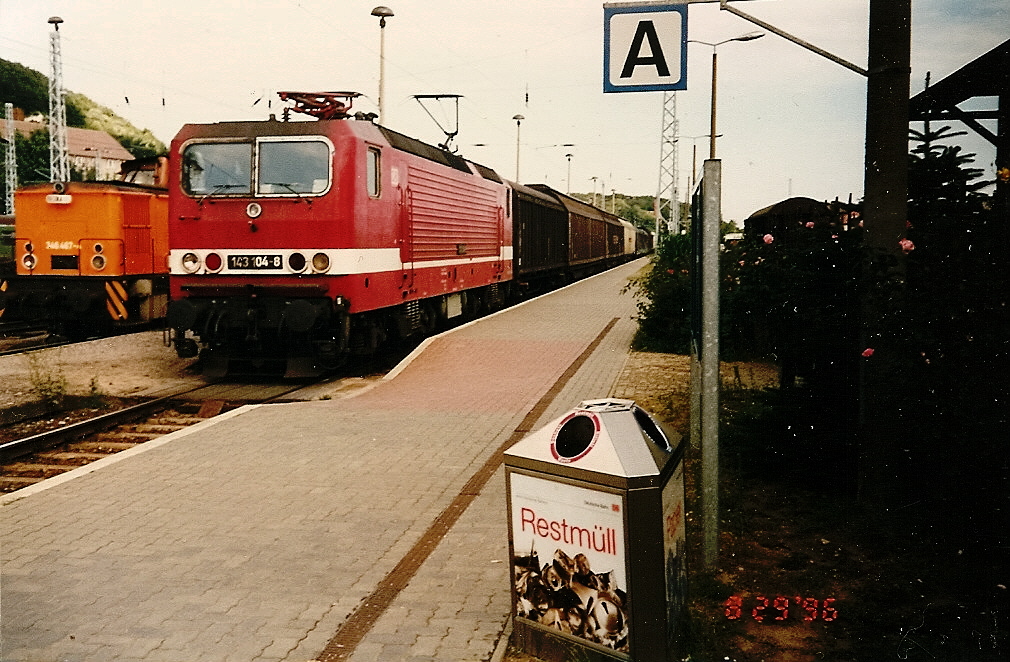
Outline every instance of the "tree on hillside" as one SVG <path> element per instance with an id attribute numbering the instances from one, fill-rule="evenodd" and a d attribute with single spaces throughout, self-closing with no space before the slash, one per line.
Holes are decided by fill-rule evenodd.
<path id="1" fill-rule="evenodd" d="M 71 93 L 66 96 L 83 114 L 86 128 L 105 132 L 113 136 L 125 148 L 138 158 L 167 155 L 167 147 L 160 141 L 147 129 L 139 129 L 107 107 L 99 105 L 85 95 L 76 93 Z"/>
<path id="2" fill-rule="evenodd" d="M 48 129 L 42 128 L 26 136 L 19 133 L 16 135 L 17 173 L 19 185 L 24 185 L 30 183 L 48 181 L 50 176 L 50 141 Z"/>
<path id="3" fill-rule="evenodd" d="M 15 108 L 21 108 L 27 116 L 39 113 L 47 116 L 49 109 L 48 78 L 39 72 L 17 63 L 0 59 L 0 78 L 4 83 L 0 104 L 11 102 Z M 68 126 L 85 127 L 84 114 L 68 96 L 66 102 L 67 122 Z"/>
<path id="4" fill-rule="evenodd" d="M 48 80 L 43 74 L 19 64 L 0 59 L 0 80 L 4 80 L 4 90 L 0 102 L 9 102 L 29 115 L 37 113 L 48 114 Z"/>
<path id="5" fill-rule="evenodd" d="M 165 155 L 168 148 L 147 129 L 140 130 L 108 108 L 98 104 L 82 93 L 66 92 L 67 126 L 103 131 L 111 135 L 137 158 Z M 47 115 L 49 107 L 48 92 L 48 78 L 39 72 L 19 64 L 0 59 L 0 78 L 4 83 L 0 104 L 8 102 L 23 110 L 26 115 L 40 114 Z M 37 166 L 31 162 L 24 166 L 29 171 L 37 171 Z M 38 181 L 37 174 L 24 181 Z M 32 161 L 33 156 L 29 156 L 27 160 Z"/>

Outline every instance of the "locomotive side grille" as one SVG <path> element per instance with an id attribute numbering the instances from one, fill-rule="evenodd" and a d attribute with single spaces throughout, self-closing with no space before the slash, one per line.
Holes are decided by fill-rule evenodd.
<path id="1" fill-rule="evenodd" d="M 405 310 L 405 316 L 409 323 L 409 327 L 411 331 L 417 331 L 422 328 L 421 309 L 419 300 L 412 300 L 414 301 L 409 301 L 404 304 Z"/>
<path id="2" fill-rule="evenodd" d="M 411 234 L 409 238 L 412 259 L 416 261 L 454 258 L 463 255 L 470 257 L 486 257 L 497 256 L 499 252 L 501 228 L 495 191 L 469 182 L 458 182 L 441 177 L 422 169 L 409 168 L 411 216 Z"/>
<path id="3" fill-rule="evenodd" d="M 496 308 L 504 305 L 504 295 L 498 283 L 493 283 L 488 286 L 487 295 L 489 303 Z"/>

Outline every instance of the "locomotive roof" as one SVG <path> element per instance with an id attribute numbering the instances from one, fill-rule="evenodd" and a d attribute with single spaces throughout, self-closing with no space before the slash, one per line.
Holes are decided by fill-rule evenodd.
<path id="1" fill-rule="evenodd" d="M 363 120 L 349 118 L 343 119 L 307 121 L 279 121 L 274 118 L 268 120 L 222 122 L 204 125 L 187 125 L 179 133 L 187 132 L 192 137 L 193 129 L 187 131 L 187 127 L 200 127 L 199 131 L 200 137 L 230 137 L 241 136 L 254 137 L 278 135 L 303 135 L 322 132 L 320 123 L 347 122 L 373 127 L 378 130 L 393 148 L 394 148 L 471 175 L 475 169 L 482 178 L 499 183 L 503 183 L 502 178 L 492 169 L 464 158 L 439 147 L 434 146 L 392 130 L 384 126 Z"/>
<path id="2" fill-rule="evenodd" d="M 494 170 L 463 158 L 440 147 L 436 147 L 392 130 L 381 125 L 375 125 L 391 144 L 395 148 L 447 166 L 468 174 L 472 172 L 467 164 L 471 164 L 483 178 L 500 183 L 504 182 Z"/>

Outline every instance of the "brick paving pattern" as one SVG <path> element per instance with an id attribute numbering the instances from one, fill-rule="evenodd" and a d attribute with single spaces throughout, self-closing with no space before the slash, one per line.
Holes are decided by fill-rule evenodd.
<path id="1" fill-rule="evenodd" d="M 510 436 L 551 385 L 614 318 L 619 319 L 585 363 L 552 400 L 534 429 L 586 400 L 608 395 L 625 361 L 634 329 L 635 300 L 621 288 L 643 262 L 636 262 L 436 338 L 395 377 L 348 399 L 250 407 L 167 437 L 145 450 L 30 493 L 0 498 L 0 539 L 2 546 L 0 662 L 65 661 L 69 662 L 304 661 L 315 659 L 348 617 L 402 558 L 472 476 Z M 503 471 L 500 467 L 347 659 L 355 661 L 489 660 L 497 648 L 510 608 Z"/>

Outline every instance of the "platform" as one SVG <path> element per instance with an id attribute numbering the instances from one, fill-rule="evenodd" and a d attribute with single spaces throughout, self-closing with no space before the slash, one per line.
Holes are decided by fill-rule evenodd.
<path id="1" fill-rule="evenodd" d="M 635 299 L 623 291 L 628 278 L 647 263 L 639 260 L 429 340 L 384 380 L 347 398 L 246 407 L 0 499 L 0 539 L 2 546 L 0 661 L 55 660 L 78 662 L 427 661 L 488 660 L 500 655 L 510 608 L 505 497 L 500 450 L 584 400 L 608 396 L 625 362 L 635 328 Z"/>

